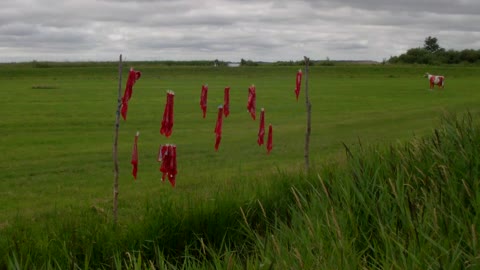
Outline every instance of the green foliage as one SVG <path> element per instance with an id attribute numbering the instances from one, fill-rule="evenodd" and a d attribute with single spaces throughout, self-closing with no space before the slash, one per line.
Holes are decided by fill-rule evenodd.
<path id="1" fill-rule="evenodd" d="M 439 46 L 437 38 L 435 37 L 428 36 L 425 40 L 424 42 L 424 46 L 423 48 L 427 51 L 431 53 L 434 53 L 441 49 L 441 47 Z"/>
<path id="2" fill-rule="evenodd" d="M 345 165 L 326 165 L 320 170 L 317 181 L 310 180 L 310 188 L 296 184 L 291 190 L 297 203 L 291 206 L 291 215 L 289 221 L 279 221 L 271 228 L 272 234 L 258 234 L 257 252 L 260 261 L 274 262 L 279 269 L 435 269 L 441 268 L 458 269 L 480 267 L 477 233 L 480 228 L 479 212 L 480 208 L 480 126 L 477 121 L 473 121 L 471 113 L 461 116 L 445 115 L 440 126 L 428 137 L 417 137 L 405 144 L 345 146 L 347 161 Z"/>
<path id="3" fill-rule="evenodd" d="M 242 58 L 240 62 L 240 66 L 257 66 L 259 65 L 258 62 L 257 62 L 250 60 L 246 60 Z"/>
<path id="4" fill-rule="evenodd" d="M 403 54 L 399 56 L 399 60 L 400 62 L 409 63 L 430 64 L 434 63 L 433 62 L 433 57 L 431 53 L 427 50 L 423 48 L 412 48 L 414 49 L 409 49 L 406 54 Z"/>
<path id="5" fill-rule="evenodd" d="M 480 62 L 480 50 L 469 49 L 465 49 L 461 51 L 450 50 L 446 50 L 439 46 L 437 38 L 428 36 L 425 40 L 423 48 L 414 48 L 407 50 L 407 52 L 398 56 L 394 56 L 389 58 L 388 62 L 393 64 L 397 63 L 420 64 L 454 64 L 467 63 L 471 64 Z"/>
<path id="6" fill-rule="evenodd" d="M 327 56 L 327 59 L 323 61 L 319 61 L 319 63 L 318 64 L 322 66 L 333 66 L 335 65 L 334 61 L 331 61 Z M 310 65 L 313 65 L 314 62 L 312 61 Z"/>
<path id="7" fill-rule="evenodd" d="M 278 61 L 271 64 L 271 65 L 278 66 L 297 66 L 304 67 L 305 65 L 305 60 L 299 60 L 297 61 Z M 309 66 L 311 66 L 315 65 L 315 61 L 311 60 L 310 62 L 309 60 Z M 329 61 L 328 57 L 326 61 L 333 63 L 332 61 Z"/>

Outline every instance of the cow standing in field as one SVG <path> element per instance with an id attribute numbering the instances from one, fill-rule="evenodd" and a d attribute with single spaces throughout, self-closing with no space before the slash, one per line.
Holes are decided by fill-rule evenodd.
<path id="1" fill-rule="evenodd" d="M 428 78 L 430 86 L 430 89 L 433 89 L 436 84 L 438 87 L 443 89 L 444 87 L 445 81 L 445 77 L 440 75 L 432 75 L 428 73 L 425 73 L 424 77 Z"/>

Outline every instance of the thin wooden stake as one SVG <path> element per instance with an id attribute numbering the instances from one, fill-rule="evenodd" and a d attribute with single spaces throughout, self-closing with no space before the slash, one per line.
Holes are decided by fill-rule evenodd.
<path id="1" fill-rule="evenodd" d="M 304 151 L 305 165 L 305 172 L 307 176 L 310 170 L 309 151 L 310 138 L 311 128 L 311 104 L 309 99 L 308 90 L 308 84 L 309 58 L 305 56 L 304 55 L 305 65 L 305 92 L 306 102 L 307 122 L 307 126 L 305 136 L 305 147 Z"/>
<path id="2" fill-rule="evenodd" d="M 117 222 L 118 198 L 118 192 L 119 194 L 118 185 L 119 172 L 118 159 L 118 138 L 119 128 L 121 103 L 121 99 L 122 77 L 122 54 L 119 57 L 119 76 L 118 91 L 117 110 L 116 112 L 115 131 L 113 149 L 114 172 L 113 201 L 113 208 L 114 224 L 118 223 Z"/>

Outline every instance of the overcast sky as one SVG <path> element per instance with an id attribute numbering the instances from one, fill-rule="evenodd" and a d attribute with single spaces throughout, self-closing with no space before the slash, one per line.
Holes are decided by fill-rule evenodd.
<path id="1" fill-rule="evenodd" d="M 116 61 L 120 53 L 128 60 L 211 60 L 238 61 L 242 58 L 258 61 L 299 60 L 305 55 L 316 60 L 328 59 L 335 60 L 381 60 L 403 53 L 410 48 L 423 46 L 426 36 L 437 37 L 441 47 L 448 49 L 480 49 L 480 0 L 306 0 L 302 1 L 218 0 L 1 0 L 0 17 L 0 62 L 43 60 L 56 61 Z"/>

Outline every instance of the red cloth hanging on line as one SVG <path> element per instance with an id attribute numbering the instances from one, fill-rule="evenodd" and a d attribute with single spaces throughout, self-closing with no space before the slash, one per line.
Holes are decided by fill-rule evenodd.
<path id="1" fill-rule="evenodd" d="M 127 116 L 128 107 L 128 103 L 132 96 L 133 92 L 133 87 L 135 83 L 141 76 L 141 72 L 133 70 L 133 68 L 131 68 L 129 72 L 129 74 L 124 92 L 124 94 L 122 98 L 121 110 L 121 114 L 124 120 L 126 120 Z"/>
<path id="2" fill-rule="evenodd" d="M 160 145 L 157 157 L 157 161 L 160 162 L 162 162 L 163 158 L 166 153 L 167 149 L 167 145 Z"/>
<path id="3" fill-rule="evenodd" d="M 172 187 L 175 187 L 176 181 L 177 170 L 176 151 L 176 145 L 169 144 L 159 146 L 159 153 L 157 159 L 161 164 L 160 170 L 162 173 L 162 181 L 164 181 L 167 177 Z"/>
<path id="4" fill-rule="evenodd" d="M 170 152 L 171 157 L 170 162 L 169 168 L 170 168 L 168 175 L 169 182 L 171 183 L 172 187 L 175 187 L 176 181 L 177 170 L 176 149 L 176 145 L 171 145 Z"/>
<path id="5" fill-rule="evenodd" d="M 216 136 L 215 147 L 215 151 L 219 151 L 218 150 L 220 144 L 222 132 L 223 116 L 223 107 L 220 105 L 218 108 L 218 113 L 217 120 L 214 132 L 215 132 Z"/>
<path id="6" fill-rule="evenodd" d="M 253 120 L 255 120 L 256 116 L 256 110 L 255 112 L 256 104 L 256 89 L 254 85 L 253 84 L 249 87 L 248 92 L 249 90 L 247 105 L 247 109 L 249 113 L 250 113 Z"/>
<path id="7" fill-rule="evenodd" d="M 203 113 L 203 118 L 207 117 L 206 116 L 207 105 L 208 87 L 208 85 L 202 85 L 201 95 L 200 100 L 200 107 Z"/>
<path id="8" fill-rule="evenodd" d="M 230 91 L 230 87 L 225 87 L 224 92 L 224 103 L 223 108 L 224 116 L 227 118 L 230 112 L 229 107 L 230 101 L 230 97 L 229 93 Z"/>
<path id="9" fill-rule="evenodd" d="M 270 123 L 269 125 L 268 137 L 267 142 L 267 153 L 268 155 L 271 151 L 273 147 L 273 131 L 272 126 Z"/>
<path id="10" fill-rule="evenodd" d="M 302 74 L 302 70 L 300 69 L 299 69 L 296 76 L 296 87 L 295 89 L 296 99 L 298 102 L 298 99 L 301 87 Z"/>
<path id="11" fill-rule="evenodd" d="M 169 170 L 169 169 L 167 165 L 168 164 L 170 163 L 168 161 L 170 157 L 168 154 L 168 150 L 169 146 L 168 144 L 164 145 L 161 145 L 159 149 L 158 162 L 161 162 L 161 165 L 159 170 L 162 172 L 162 181 L 164 181 L 167 174 Z"/>
<path id="12" fill-rule="evenodd" d="M 167 98 L 164 111 L 162 122 L 161 121 L 161 126 L 160 133 L 168 138 L 172 133 L 172 130 L 174 122 L 173 110 L 174 104 L 174 92 L 170 90 L 168 91 L 167 92 Z"/>
<path id="13" fill-rule="evenodd" d="M 131 163 L 133 167 L 132 172 L 132 174 L 135 180 L 137 178 L 138 164 L 138 150 L 137 145 L 139 134 L 138 130 L 137 132 L 134 141 L 134 143 L 132 153 Z"/>
<path id="14" fill-rule="evenodd" d="M 260 120 L 258 136 L 257 142 L 259 146 L 263 145 L 264 144 L 265 126 L 265 112 L 263 107 L 261 110 Z"/>

